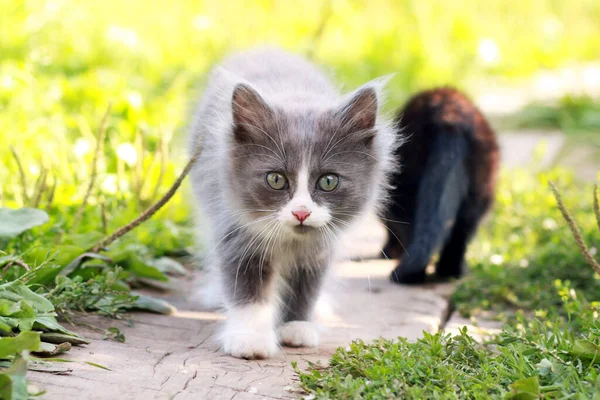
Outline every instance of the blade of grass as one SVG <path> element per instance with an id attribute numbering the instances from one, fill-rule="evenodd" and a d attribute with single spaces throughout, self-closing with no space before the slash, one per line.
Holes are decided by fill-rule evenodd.
<path id="1" fill-rule="evenodd" d="M 599 231 L 600 233 L 600 196 L 598 188 L 598 185 L 594 185 L 594 210 L 596 218 Z"/>
<path id="2" fill-rule="evenodd" d="M 103 196 L 101 196 L 100 199 L 100 209 L 102 228 L 102 233 L 106 235 L 108 232 L 108 224 L 107 220 L 108 220 L 106 205 L 105 200 Z"/>
<path id="3" fill-rule="evenodd" d="M 75 216 L 73 224 L 72 231 L 76 233 L 82 215 L 95 184 L 97 176 L 97 168 L 100 157 L 102 153 L 104 143 L 106 136 L 108 116 L 109 116 L 111 109 L 111 104 L 109 103 L 100 123 L 98 133 L 95 151 L 92 163 L 92 168 L 90 176 L 90 180 L 82 202 Z"/>
<path id="4" fill-rule="evenodd" d="M 137 196 L 141 200 L 142 196 L 141 190 L 143 185 L 143 165 L 145 156 L 146 140 L 144 132 L 141 128 L 136 131 L 135 146 L 137 151 L 138 157 L 137 156 L 134 172 L 134 190 Z"/>
<path id="5" fill-rule="evenodd" d="M 50 190 L 46 204 L 46 209 L 49 209 L 52 205 L 53 202 L 56 189 L 58 180 L 56 176 L 53 176 L 53 184 Z"/>
<path id="6" fill-rule="evenodd" d="M 113 371 L 110 368 L 103 366 L 99 364 L 93 362 L 89 362 L 85 361 L 84 363 L 101 369 L 109 371 Z"/>
<path id="7" fill-rule="evenodd" d="M 48 170 L 44 165 L 42 165 L 40 174 L 38 179 L 36 182 L 33 199 L 31 204 L 33 208 L 38 208 L 41 201 L 42 196 L 46 189 L 46 185 Z"/>
<path id="8" fill-rule="evenodd" d="M 94 363 L 95 362 L 70 360 L 61 358 L 45 358 L 31 357 L 33 360 L 50 362 L 69 363 L 82 363 L 90 365 L 95 367 L 98 368 L 109 371 L 113 371 L 111 369 L 100 364 Z"/>
<path id="9" fill-rule="evenodd" d="M 560 210 L 570 229 L 572 233 L 576 243 L 585 259 L 588 263 L 596 272 L 596 273 L 600 274 L 600 265 L 593 257 L 589 251 L 582 237 L 581 232 L 576 223 L 569 212 L 565 206 L 561 196 L 557 188 L 553 182 L 549 182 L 551 189 L 558 204 Z"/>
<path id="10" fill-rule="evenodd" d="M 171 135 L 166 132 L 160 135 L 159 144 L 160 169 L 158 178 L 151 196 L 149 201 L 152 201 L 156 198 L 166 171 L 166 166 L 168 162 L 168 143 L 170 140 Z"/>
<path id="11" fill-rule="evenodd" d="M 22 163 L 20 158 L 14 147 L 10 145 L 10 150 L 16 163 L 18 168 L 23 200 L 23 206 L 28 205 L 29 199 L 27 192 L 27 182 L 26 177 Z"/>

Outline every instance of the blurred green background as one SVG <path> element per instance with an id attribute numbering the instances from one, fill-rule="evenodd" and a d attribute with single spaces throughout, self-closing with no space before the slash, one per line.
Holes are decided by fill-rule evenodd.
<path id="1" fill-rule="evenodd" d="M 123 155 L 135 145 L 136 135 L 143 133 L 147 143 L 144 179 L 153 180 L 159 172 L 158 164 L 148 170 L 160 140 L 181 137 L 190 103 L 196 98 L 205 73 L 216 60 L 231 51 L 263 43 L 277 44 L 311 57 L 334 72 L 340 83 L 350 88 L 382 74 L 398 73 L 390 86 L 389 108 L 395 108 L 414 90 L 440 84 L 452 84 L 468 90 L 487 77 L 528 77 L 540 70 L 596 60 L 600 54 L 600 2 L 593 0 L 560 1 L 516 0 L 485 2 L 466 0 L 438 1 L 256 1 L 54 1 L 28 1 L 0 0 L 0 36 L 0 175 L 3 204 L 10 206 L 22 205 L 14 186 L 20 184 L 9 149 L 12 144 L 21 157 L 28 179 L 38 179 L 43 167 L 50 171 L 47 186 L 60 179 L 62 189 L 55 200 L 62 202 L 78 201 L 78 183 L 85 180 L 94 142 L 93 132 L 109 102 L 113 104 L 101 187 L 110 192 L 115 190 L 119 147 Z M 125 156 L 123 170 L 131 168 L 134 152 L 130 150 L 129 165 Z M 170 146 L 175 153 L 184 153 L 178 146 Z M 151 186 L 141 197 L 150 197 Z"/>
<path id="2" fill-rule="evenodd" d="M 3 206 L 79 205 L 89 179 L 98 126 L 108 104 L 112 104 L 103 156 L 99 162 L 97 186 L 88 204 L 106 203 L 113 224 L 121 222 L 116 212 L 121 207 L 141 209 L 163 192 L 179 171 L 186 155 L 184 137 L 188 111 L 200 92 L 205 74 L 216 61 L 229 52 L 260 44 L 276 44 L 308 56 L 335 74 L 340 84 L 349 89 L 383 74 L 397 73 L 390 85 L 388 110 L 396 109 L 415 90 L 441 84 L 454 84 L 476 97 L 481 95 L 481 86 L 491 88 L 535 77 L 538 72 L 594 62 L 600 56 L 600 3 L 596 0 L 556 1 L 528 1 L 514 0 L 483 2 L 471 0 L 431 1 L 343 1 L 173 1 L 28 1 L 0 0 L 0 201 Z M 535 109 L 525 124 L 557 126 L 572 122 L 570 110 L 562 120 L 555 110 Z M 187 210 L 179 194 L 166 210 L 173 220 L 186 220 Z M 585 98 L 584 112 L 596 106 L 594 116 L 600 114 L 595 102 Z M 592 128 L 596 128 L 600 120 L 592 118 Z M 574 101 L 577 116 L 580 102 Z"/>

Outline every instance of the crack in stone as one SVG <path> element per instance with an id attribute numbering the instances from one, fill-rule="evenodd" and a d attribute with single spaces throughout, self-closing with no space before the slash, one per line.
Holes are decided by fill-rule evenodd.
<path id="1" fill-rule="evenodd" d="M 207 398 L 209 398 L 210 393 L 211 393 L 215 386 L 216 382 L 219 377 L 219 374 L 215 374 L 217 375 L 215 376 L 208 392 L 206 395 Z"/>
<path id="2" fill-rule="evenodd" d="M 172 375 L 168 375 L 161 383 L 161 389 L 163 388 L 166 383 L 170 380 L 171 376 Z"/>
<path id="3" fill-rule="evenodd" d="M 183 362 L 183 366 L 186 367 L 187 367 L 187 361 L 193 356 L 189 356 L 185 358 Z"/>
<path id="4" fill-rule="evenodd" d="M 180 394 L 186 391 L 189 384 L 189 383 L 197 377 L 197 371 L 194 371 L 194 373 L 191 377 L 187 379 L 182 389 L 183 390 L 178 391 L 171 399 L 173 400 Z"/>
<path id="5" fill-rule="evenodd" d="M 192 377 L 186 381 L 185 385 L 184 386 L 182 391 L 185 391 L 187 388 L 190 382 L 197 377 L 198 372 L 196 371 L 194 371 L 194 373 Z"/>
<path id="6" fill-rule="evenodd" d="M 244 390 L 247 391 L 248 391 L 251 386 L 256 382 L 269 378 L 268 376 L 265 376 L 255 379 L 248 383 Z"/>
<path id="7" fill-rule="evenodd" d="M 159 364 L 167 357 L 172 354 L 174 353 L 172 352 L 166 352 L 161 356 L 153 366 L 153 372 L 152 376 L 154 377 L 156 373 L 156 369 Z"/>
<path id="8" fill-rule="evenodd" d="M 209 335 L 205 337 L 201 342 L 197 344 L 192 346 L 188 346 L 188 349 L 191 350 L 196 349 L 201 346 L 209 339 L 210 335 Z"/>

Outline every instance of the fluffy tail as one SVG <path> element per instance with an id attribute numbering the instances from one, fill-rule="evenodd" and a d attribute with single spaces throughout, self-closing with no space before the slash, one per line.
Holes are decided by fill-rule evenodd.
<path id="1" fill-rule="evenodd" d="M 399 283 L 422 283 L 425 278 L 425 270 L 434 252 L 447 238 L 453 221 L 456 217 L 459 207 L 466 195 L 468 187 L 468 179 L 465 162 L 468 152 L 468 145 L 466 135 L 449 132 L 439 132 L 431 145 L 431 149 L 428 161 L 424 168 L 417 195 L 415 216 L 412 231 L 412 238 L 402 262 L 393 272 L 391 276 L 392 280 Z"/>

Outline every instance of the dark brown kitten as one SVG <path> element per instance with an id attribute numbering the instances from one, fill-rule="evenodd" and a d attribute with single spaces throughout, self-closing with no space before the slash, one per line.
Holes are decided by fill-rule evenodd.
<path id="1" fill-rule="evenodd" d="M 397 160 L 401 161 L 402 168 L 393 179 L 395 186 L 387 211 L 385 223 L 391 232 L 384 251 L 388 257 L 402 258 L 401 263 L 392 273 L 392 280 L 399 283 L 422 283 L 425 279 L 425 270 L 434 252 L 440 248 L 440 257 L 436 267 L 436 274 L 440 277 L 459 277 L 463 273 L 464 257 L 468 243 L 475 233 L 479 222 L 492 204 L 499 161 L 499 150 L 494 133 L 483 115 L 463 93 L 451 88 L 441 88 L 419 93 L 411 99 L 399 114 L 395 126 L 398 134 L 406 136 L 406 143 L 396 151 Z"/>

